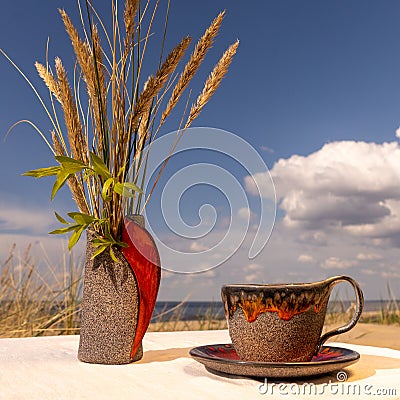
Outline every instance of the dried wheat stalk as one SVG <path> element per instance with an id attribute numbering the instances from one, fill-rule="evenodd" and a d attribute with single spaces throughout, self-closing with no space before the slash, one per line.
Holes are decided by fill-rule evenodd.
<path id="1" fill-rule="evenodd" d="M 55 152 L 56 155 L 65 155 L 65 152 L 63 147 L 59 139 L 54 130 L 52 130 L 51 133 L 53 145 Z"/>
<path id="2" fill-rule="evenodd" d="M 127 50 L 130 46 L 131 41 L 132 43 L 132 38 L 134 31 L 134 25 L 135 27 L 134 21 L 137 10 L 139 0 L 126 0 L 125 5 L 124 17 L 125 31 L 125 47 Z"/>
<path id="3" fill-rule="evenodd" d="M 153 100 L 165 85 L 170 74 L 172 74 L 175 70 L 190 43 L 191 39 L 190 37 L 186 37 L 170 52 L 165 61 L 158 70 L 155 76 L 150 76 L 144 89 L 140 95 L 134 109 L 129 126 L 131 130 L 136 130 L 143 115 L 149 111 Z"/>
<path id="4" fill-rule="evenodd" d="M 63 110 L 65 123 L 67 130 L 71 153 L 74 158 L 87 163 L 87 145 L 85 141 L 79 116 L 77 106 L 73 98 L 65 70 L 60 59 L 56 57 L 55 63 L 61 102 Z"/>
<path id="5" fill-rule="evenodd" d="M 149 110 L 142 116 L 138 129 L 138 134 L 139 138 L 137 147 L 138 149 L 142 149 L 143 148 L 146 141 L 149 137 L 149 126 L 150 110 Z"/>
<path id="6" fill-rule="evenodd" d="M 94 54 L 96 59 L 98 83 L 100 93 L 102 102 L 103 105 L 106 97 L 107 92 L 106 88 L 103 61 L 102 50 L 98 30 L 96 26 L 92 26 L 93 38 L 93 42 Z"/>
<path id="7" fill-rule="evenodd" d="M 239 44 L 238 40 L 230 46 L 223 55 L 209 76 L 206 81 L 203 89 L 201 93 L 198 97 L 196 101 L 192 106 L 186 123 L 184 129 L 187 129 L 198 116 L 203 108 L 210 99 L 220 84 L 223 78 L 227 72 L 232 59 L 236 52 Z"/>
<path id="8" fill-rule="evenodd" d="M 99 99 L 98 81 L 96 75 L 96 70 L 99 66 L 99 63 L 96 67 L 93 62 L 93 54 L 88 43 L 82 41 L 79 36 L 69 17 L 64 10 L 59 10 L 67 32 L 70 38 L 76 56 L 83 73 L 87 85 L 87 89 L 90 100 L 91 101 L 94 118 L 97 129 L 94 129 L 100 150 L 103 146 L 102 137 L 100 133 L 102 130 L 102 124 L 104 119 L 101 104 L 101 99 Z"/>
<path id="9" fill-rule="evenodd" d="M 161 126 L 178 102 L 181 96 L 201 65 L 207 52 L 212 46 L 214 40 L 218 33 L 225 14 L 225 12 L 221 12 L 213 21 L 199 40 L 189 60 L 180 76 L 176 85 L 173 90 L 168 103 L 161 117 L 160 124 Z"/>
<path id="10" fill-rule="evenodd" d="M 54 95 L 59 102 L 61 103 L 60 96 L 60 92 L 58 84 L 56 80 L 50 71 L 44 66 L 38 62 L 36 62 L 35 65 L 40 77 L 41 77 L 48 88 Z"/>
<path id="11" fill-rule="evenodd" d="M 88 86 L 90 85 L 90 89 L 92 89 L 91 85 L 95 80 L 92 60 L 90 47 L 89 47 L 88 43 L 82 41 L 79 36 L 77 31 L 73 25 L 70 19 L 64 10 L 59 10 L 65 26 L 67 32 L 69 36 L 76 56 L 85 78 Z"/>
<path id="12" fill-rule="evenodd" d="M 54 74 L 40 63 L 36 63 L 37 71 L 51 92 L 61 104 L 67 134 L 63 134 L 56 115 L 52 121 L 54 129 L 52 133 L 53 149 L 56 155 L 70 156 L 87 164 L 91 163 L 89 147 L 102 159 L 114 182 L 123 183 L 129 180 L 128 171 L 133 166 L 134 184 L 146 171 L 144 147 L 152 143 L 160 128 L 176 106 L 188 85 L 197 72 L 219 31 L 225 12 L 220 13 L 206 30 L 196 45 L 181 74 L 173 76 L 191 41 L 191 37 L 185 37 L 168 55 L 155 73 L 149 77 L 141 92 L 139 90 L 143 81 L 141 71 L 159 0 L 157 0 L 151 15 L 144 18 L 149 4 L 149 0 L 138 16 L 139 0 L 125 0 L 122 29 L 116 0 L 112 0 L 112 32 L 108 32 L 90 0 L 85 0 L 89 21 L 88 30 L 81 14 L 86 39 L 82 40 L 64 9 L 59 11 L 72 45 L 81 74 L 73 92 L 60 59 L 56 58 Z M 110 198 L 101 197 L 104 186 L 102 173 L 89 176 L 77 173 L 67 181 L 79 211 L 104 219 L 104 226 L 96 227 L 101 235 L 108 231 L 114 239 L 120 240 L 125 204 L 119 191 L 113 190 Z M 193 122 L 214 93 L 226 73 L 238 46 L 238 41 L 228 48 L 207 79 L 202 91 L 191 108 L 185 125 L 181 123 L 186 116 L 186 108 L 179 127 L 182 134 Z M 80 101 L 80 77 L 85 81 L 88 100 L 86 116 Z M 104 31 L 104 35 L 109 45 L 109 50 L 101 47 L 99 30 L 92 23 L 91 13 Z M 129 213 L 141 208 L 141 197 L 137 196 L 130 205 Z M 171 154 L 173 147 L 163 165 L 163 169 Z M 170 98 L 165 98 L 173 87 Z M 57 111 L 52 100 L 53 112 Z M 162 107 L 165 102 L 166 106 L 161 115 Z M 68 138 L 67 145 L 63 137 Z"/>

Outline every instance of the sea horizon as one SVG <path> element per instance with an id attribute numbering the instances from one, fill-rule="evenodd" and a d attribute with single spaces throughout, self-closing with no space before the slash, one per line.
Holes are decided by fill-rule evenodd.
<path id="1" fill-rule="evenodd" d="M 166 301 L 158 300 L 156 304 L 153 314 L 152 320 L 153 322 L 159 319 L 164 320 L 170 319 L 172 314 L 176 319 L 183 320 L 195 320 L 207 318 L 220 319 L 225 318 L 222 301 Z M 377 312 L 383 310 L 397 310 L 400 303 L 400 300 L 386 299 L 382 299 L 378 300 L 365 300 L 363 311 L 366 312 Z M 328 312 L 345 312 L 349 310 L 354 306 L 355 302 L 350 300 L 333 300 L 329 302 L 328 308 Z"/>

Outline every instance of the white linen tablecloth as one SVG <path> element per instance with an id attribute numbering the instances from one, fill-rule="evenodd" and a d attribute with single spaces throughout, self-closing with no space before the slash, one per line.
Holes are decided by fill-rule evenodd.
<path id="1" fill-rule="evenodd" d="M 64 336 L 16 339 L 0 339 L 0 400 L 11 400 L 75 400 L 162 399 L 186 400 L 203 399 L 298 399 L 321 398 L 344 399 L 348 398 L 367 399 L 400 399 L 400 351 L 384 348 L 337 343 L 331 345 L 355 350 L 361 354 L 361 360 L 345 369 L 349 379 L 342 383 L 336 380 L 336 373 L 316 378 L 267 381 L 267 386 L 263 379 L 244 378 L 211 373 L 201 364 L 192 359 L 189 355 L 190 348 L 201 345 L 231 342 L 227 330 L 218 331 L 147 332 L 143 342 L 145 354 L 143 359 L 139 362 L 127 365 L 113 366 L 86 364 L 78 361 L 77 356 L 79 336 Z"/>

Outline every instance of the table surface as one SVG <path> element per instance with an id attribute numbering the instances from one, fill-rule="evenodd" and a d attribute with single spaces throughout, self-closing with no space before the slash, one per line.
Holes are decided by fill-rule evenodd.
<path id="1" fill-rule="evenodd" d="M 78 336 L 64 336 L 16 339 L 0 339 L 0 399 L 80 400 L 87 399 L 93 400 L 146 399 L 232 399 L 283 398 L 307 399 L 321 397 L 339 399 L 353 398 L 362 399 L 400 399 L 400 351 L 384 348 L 337 343 L 331 345 L 355 350 L 361 354 L 361 360 L 345 369 L 348 376 L 348 381 L 341 383 L 336 380 L 336 372 L 325 376 L 310 378 L 306 381 L 300 379 L 280 380 L 269 380 L 266 387 L 264 379 L 245 378 L 213 373 L 190 357 L 189 350 L 193 347 L 210 344 L 229 343 L 229 336 L 226 330 L 214 331 L 152 332 L 146 334 L 143 342 L 145 354 L 140 362 L 127 365 L 113 366 L 87 364 L 77 361 Z M 309 389 L 318 394 L 310 395 Z M 357 396 L 353 396 L 354 390 Z"/>

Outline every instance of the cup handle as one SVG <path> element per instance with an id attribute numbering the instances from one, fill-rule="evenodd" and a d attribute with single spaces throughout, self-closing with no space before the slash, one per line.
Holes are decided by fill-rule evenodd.
<path id="1" fill-rule="evenodd" d="M 321 336 L 317 349 L 316 354 L 318 354 L 318 352 L 327 339 L 333 336 L 344 333 L 350 330 L 355 326 L 359 319 L 361 315 L 363 308 L 364 304 L 364 300 L 363 293 L 359 285 L 355 280 L 350 277 L 346 276 L 337 276 L 332 278 L 328 279 L 330 288 L 331 289 L 338 283 L 347 281 L 351 284 L 355 292 L 356 298 L 356 309 L 354 314 L 351 320 L 345 325 L 334 329 L 328 332 Z"/>

